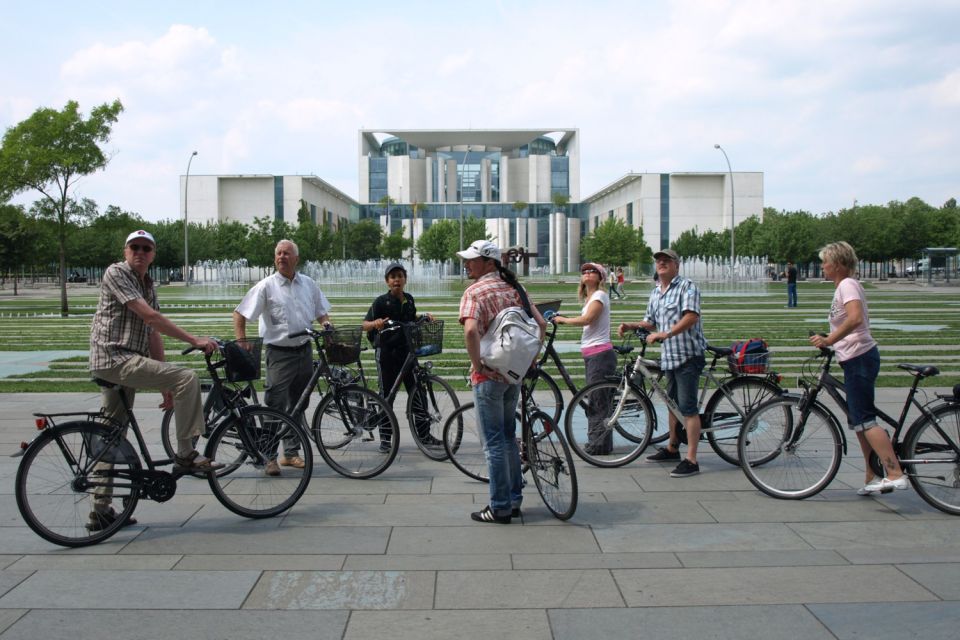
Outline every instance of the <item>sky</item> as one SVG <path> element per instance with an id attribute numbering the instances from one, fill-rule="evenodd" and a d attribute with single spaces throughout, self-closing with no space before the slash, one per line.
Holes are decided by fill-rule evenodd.
<path id="1" fill-rule="evenodd" d="M 179 181 L 194 150 L 191 174 L 316 175 L 358 200 L 359 129 L 580 128 L 582 197 L 587 197 L 630 172 L 727 171 L 718 143 L 727 153 L 734 171 L 763 171 L 765 207 L 821 213 L 918 197 L 935 207 L 960 194 L 960 4 L 954 0 L 788 0 L 565 1 L 399 2 L 259 1 L 74 2 L 0 0 L 0 127 L 4 132 L 41 107 L 60 108 L 75 99 L 85 115 L 96 105 L 120 99 L 125 107 L 105 148 L 112 158 L 105 170 L 79 181 L 72 195 L 137 213 L 150 221 L 182 216 Z M 30 191 L 13 199 L 28 205 L 40 196 Z"/>

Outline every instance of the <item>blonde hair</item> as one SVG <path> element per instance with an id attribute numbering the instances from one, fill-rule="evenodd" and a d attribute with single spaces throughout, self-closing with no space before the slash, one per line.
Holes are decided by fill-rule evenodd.
<path id="1" fill-rule="evenodd" d="M 857 271 L 858 259 L 854 249 L 850 244 L 844 241 L 839 241 L 828 244 L 819 251 L 819 258 L 823 261 L 828 261 L 844 268 L 851 274 Z"/>
<path id="2" fill-rule="evenodd" d="M 587 299 L 586 287 L 582 280 L 582 273 L 581 276 L 581 281 L 578 290 L 578 301 L 582 303 Z M 599 279 L 598 290 L 607 291 L 607 285 L 604 279 Z"/>

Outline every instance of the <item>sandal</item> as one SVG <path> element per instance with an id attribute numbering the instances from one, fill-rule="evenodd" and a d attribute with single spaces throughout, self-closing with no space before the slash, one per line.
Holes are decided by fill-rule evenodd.
<path id="1" fill-rule="evenodd" d="M 174 464 L 186 473 L 214 471 L 225 467 L 224 463 L 219 463 L 204 457 L 200 455 L 198 451 L 194 450 L 185 456 L 174 455 Z"/>

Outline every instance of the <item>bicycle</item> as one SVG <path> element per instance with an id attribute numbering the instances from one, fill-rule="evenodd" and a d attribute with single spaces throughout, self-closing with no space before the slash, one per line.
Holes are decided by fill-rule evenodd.
<path id="1" fill-rule="evenodd" d="M 662 372 L 658 361 L 646 358 L 648 330 L 638 329 L 634 332 L 641 342 L 640 353 L 632 364 L 627 361 L 620 375 L 590 384 L 573 397 L 567 407 L 564 427 L 570 445 L 582 460 L 599 467 L 620 467 L 638 458 L 652 440 L 654 431 L 669 419 L 661 420 L 654 398 L 663 403 L 664 409 L 676 418 L 681 428 L 678 434 L 681 438 L 685 435 L 683 415 L 662 384 Z M 769 371 L 769 353 L 762 364 L 768 371 L 763 376 L 742 374 L 730 357 L 732 349 L 707 345 L 707 350 L 714 357 L 702 373 L 703 383 L 697 405 L 704 408 L 701 414 L 701 438 L 705 438 L 717 455 L 731 464 L 740 464 L 736 455 L 737 437 L 750 411 L 765 401 L 784 393 L 777 374 Z M 726 359 L 734 377 L 721 379 L 716 375 L 718 364 Z M 625 346 L 617 350 L 622 354 L 629 354 L 633 347 Z M 707 392 L 711 387 L 716 388 L 707 400 Z"/>
<path id="2" fill-rule="evenodd" d="M 322 396 L 310 423 L 310 433 L 326 463 L 338 473 L 346 477 L 363 479 L 375 477 L 388 468 L 395 458 L 398 450 L 397 420 L 391 408 L 381 396 L 366 388 L 348 367 L 358 362 L 361 350 L 362 330 L 358 327 L 325 329 L 321 331 L 310 329 L 290 334 L 290 339 L 306 335 L 313 339 L 318 358 L 313 364 L 313 373 L 291 413 L 302 420 L 314 389 Z M 322 377 L 328 389 L 324 393 L 318 384 Z"/>
<path id="3" fill-rule="evenodd" d="M 389 390 L 383 390 L 384 397 L 391 408 L 405 377 L 410 373 L 414 380 L 414 390 L 409 394 L 405 413 L 415 444 L 428 458 L 439 461 L 446 460 L 447 456 L 443 446 L 442 430 L 448 414 L 460 406 L 458 397 L 451 385 L 431 372 L 433 366 L 431 362 L 420 363 L 419 358 L 440 354 L 442 350 L 444 321 L 440 320 L 405 323 L 389 320 L 385 325 L 380 334 L 403 330 L 408 347 L 407 355 L 396 379 Z"/>
<path id="4" fill-rule="evenodd" d="M 847 446 L 845 435 L 835 413 L 817 398 L 824 389 L 846 415 L 847 409 L 843 384 L 829 372 L 834 353 L 831 349 L 821 348 L 818 353 L 805 362 L 800 385 L 804 390 L 798 394 L 786 394 L 759 407 L 750 416 L 738 442 L 741 467 L 751 483 L 765 494 L 782 499 L 803 499 L 819 493 L 835 478 Z M 922 403 L 916 399 L 921 380 L 940 374 L 936 367 L 898 363 L 897 368 L 909 372 L 914 378 L 897 421 L 877 408 L 878 419 L 893 429 L 892 445 L 903 469 L 917 493 L 933 507 L 950 514 L 960 515 L 960 392 L 952 395 L 936 394 L 935 398 Z M 900 439 L 911 406 L 916 407 L 920 413 Z M 870 456 L 870 467 L 880 477 L 884 476 L 882 466 L 875 454 Z"/>
<path id="5" fill-rule="evenodd" d="M 563 435 L 550 415 L 537 407 L 532 394 L 531 377 L 525 377 L 521 385 L 519 418 L 521 426 L 520 447 L 524 473 L 530 471 L 537 489 L 546 506 L 557 519 L 566 520 L 574 515 L 578 501 L 578 489 L 576 473 L 572 456 Z M 444 447 L 451 462 L 468 477 L 484 482 L 489 482 L 479 421 L 474 402 L 460 406 L 446 421 L 443 432 Z"/>
<path id="6" fill-rule="evenodd" d="M 100 543 L 124 527 L 142 498 L 164 503 L 175 496 L 178 479 L 186 473 L 175 466 L 170 472 L 159 468 L 174 463 L 172 459 L 153 460 L 125 392 L 118 388 L 124 414 L 120 419 L 112 419 L 101 412 L 34 413 L 39 434 L 31 443 L 23 445 L 23 456 L 16 475 L 15 490 L 18 508 L 27 525 L 43 539 L 62 546 L 77 547 Z M 281 413 L 256 405 L 239 406 L 224 394 L 228 410 L 214 426 L 203 455 L 227 463 L 223 469 L 205 474 L 216 499 L 233 513 L 250 518 L 264 518 L 278 515 L 293 506 L 306 490 L 312 474 L 312 455 L 305 455 L 306 468 L 280 478 L 266 477 L 262 471 L 283 437 L 293 436 L 308 445 L 308 436 L 302 427 Z M 114 520 L 99 528 L 89 526 L 97 496 L 121 505 Z M 231 366 L 228 361 L 212 362 L 210 353 L 204 355 L 214 388 L 223 385 L 216 369 Z M 93 379 L 100 387 L 115 388 L 115 384 L 99 379 Z M 132 430 L 136 447 L 126 437 Z M 73 418 L 58 424 L 60 418 Z"/>
<path id="7" fill-rule="evenodd" d="M 559 309 L 561 300 L 540 303 L 535 305 L 548 324 L 542 353 L 527 373 L 525 381 L 534 404 L 551 415 L 555 423 L 559 424 L 564 406 L 563 396 L 559 386 L 550 374 L 543 370 L 548 360 L 552 361 L 570 393 L 574 394 L 579 390 L 562 361 L 554 345 L 558 326 L 553 320 Z"/>

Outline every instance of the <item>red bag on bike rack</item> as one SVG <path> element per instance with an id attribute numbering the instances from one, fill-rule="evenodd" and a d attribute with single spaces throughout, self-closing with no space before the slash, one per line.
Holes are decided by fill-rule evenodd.
<path id="1" fill-rule="evenodd" d="M 733 351 L 728 358 L 728 362 L 731 372 L 743 374 L 762 374 L 768 372 L 769 362 L 768 358 L 769 354 L 767 343 L 761 338 L 752 338 L 747 340 L 735 342 L 730 346 Z"/>

